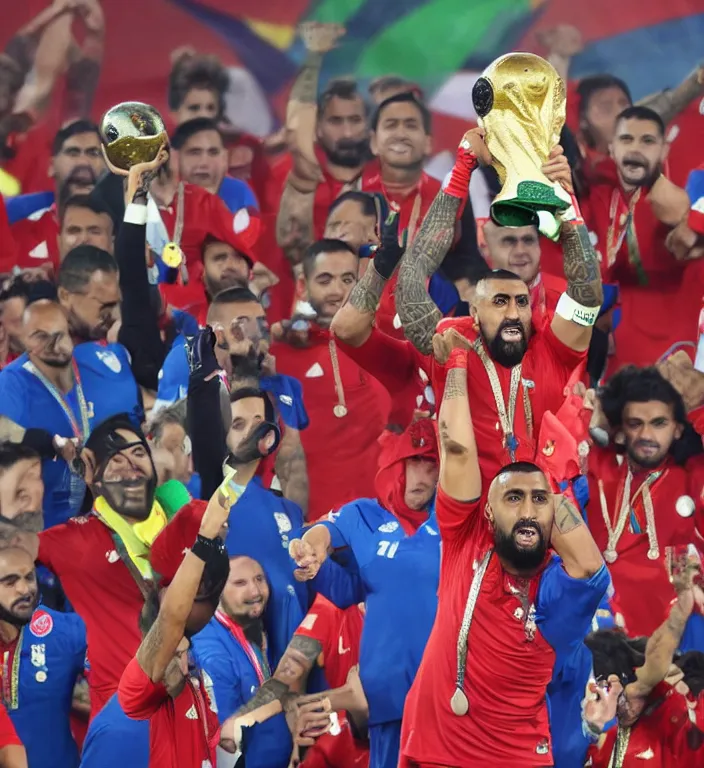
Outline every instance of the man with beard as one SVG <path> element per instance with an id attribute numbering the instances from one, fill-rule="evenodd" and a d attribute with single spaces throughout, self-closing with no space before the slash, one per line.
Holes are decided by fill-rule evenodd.
<path id="1" fill-rule="evenodd" d="M 34 284 L 24 275 L 18 275 L 5 282 L 0 293 L 0 329 L 1 339 L 0 370 L 19 356 L 24 350 L 22 339 L 22 321 L 25 309 L 35 288 Z"/>
<path id="2" fill-rule="evenodd" d="M 578 511 L 568 499 L 553 495 L 550 479 L 532 462 L 516 462 L 502 468 L 485 491 L 468 397 L 469 357 L 468 342 L 454 328 L 432 340 L 438 363 L 444 366 L 447 378 L 439 418 L 440 446 L 440 477 L 435 511 L 442 541 L 438 612 L 418 673 L 406 701 L 401 738 L 401 766 L 449 766 L 465 768 L 479 764 L 489 766 L 552 766 L 546 692 L 557 656 L 577 645 L 588 632 L 593 616 L 611 581 L 598 549 Z M 475 408 L 485 407 L 474 399 Z M 558 555 L 548 554 L 550 546 Z"/>
<path id="3" fill-rule="evenodd" d="M 283 341 L 272 345 L 271 352 L 277 362 L 277 370 L 301 382 L 310 422 L 300 437 L 307 460 L 310 490 L 308 520 L 314 521 L 352 499 L 373 495 L 375 474 L 379 455 L 378 439 L 389 421 L 391 397 L 384 387 L 338 349 L 329 329 L 334 314 L 344 304 L 357 281 L 359 258 L 349 246 L 340 240 L 323 239 L 309 247 L 303 262 L 303 275 L 298 284 L 299 297 L 308 303 L 313 315 L 296 315 L 291 321 Z M 357 469 L 353 473 L 348 470 L 353 463 Z"/>
<path id="4" fill-rule="evenodd" d="M 556 412 L 564 399 L 564 389 L 575 368 L 583 363 L 603 296 L 596 257 L 588 242 L 586 229 L 579 219 L 563 222 L 561 233 L 567 287 L 548 326 L 533 329 L 529 287 L 514 273 L 494 270 L 478 282 L 470 318 L 444 319 L 439 328 L 455 327 L 469 340 L 480 334 L 470 358 L 470 386 L 472 399 L 479 404 L 476 427 L 483 475 L 489 482 L 508 460 L 533 460 L 543 415 L 548 410 Z M 408 343 L 395 340 L 373 328 L 371 322 L 380 297 L 397 262 L 381 263 L 366 273 L 333 324 L 333 331 L 348 344 L 342 348 L 393 392 L 394 382 L 409 381 L 420 368 L 431 379 L 436 399 L 442 395 L 445 371 L 430 356 L 434 329 L 443 316 L 428 293 L 427 280 L 436 270 L 454 239 L 456 215 L 466 197 L 469 180 L 481 157 L 484 163 L 491 159 L 479 128 L 468 131 L 460 144 L 454 169 L 430 209 L 419 234 L 405 254 L 399 270 L 397 293 L 399 315 Z M 569 167 L 557 148 L 542 170 L 550 178 L 568 183 Z"/>
<path id="5" fill-rule="evenodd" d="M 618 182 L 593 187 L 583 205 L 584 218 L 592 232 L 604 279 L 620 284 L 621 322 L 614 333 L 615 351 L 608 370 L 613 371 L 626 364 L 651 365 L 675 343 L 685 341 L 696 342 L 697 319 L 701 304 L 700 277 L 701 261 L 678 262 L 665 246 L 667 235 L 689 213 L 689 202 L 686 192 L 672 184 L 661 172 L 667 149 L 664 124 L 656 113 L 645 107 L 629 107 L 619 115 L 611 151 L 618 172 Z M 670 309 L 675 303 L 679 310 L 673 314 Z"/>
<path id="6" fill-rule="evenodd" d="M 695 541 L 695 512 L 700 502 L 704 468 L 701 440 L 687 420 L 682 397 L 654 368 L 638 369 L 629 366 L 615 374 L 598 394 L 599 406 L 605 417 L 606 436 L 611 435 L 611 444 L 604 448 L 595 443 L 590 452 L 588 476 L 590 489 L 587 513 L 590 529 L 609 566 L 615 589 L 615 594 L 629 632 L 633 635 L 650 635 L 663 622 L 674 595 L 668 567 L 669 553 L 673 547 L 683 547 Z"/>
<path id="7" fill-rule="evenodd" d="M 230 558 L 230 573 L 214 618 L 194 640 L 194 652 L 199 665 L 212 681 L 219 720 L 221 724 L 233 715 L 271 675 L 267 654 L 267 638 L 263 623 L 263 618 L 270 592 L 265 573 L 260 564 L 246 556 Z M 281 714 L 248 731 L 242 750 L 248 768 L 287 768 L 291 751 L 291 740 L 284 716 Z"/>
<path id="8" fill-rule="evenodd" d="M 25 444 L 6 442 L 0 443 L 0 545 L 25 548 L 34 560 L 38 550 L 38 534 L 45 528 L 42 508 L 44 491 L 41 470 L 41 460 L 39 454 L 28 445 L 31 439 L 25 432 Z"/>
<path id="9" fill-rule="evenodd" d="M 87 194 L 91 192 L 99 176 L 105 171 L 105 164 L 101 150 L 98 129 L 94 123 L 83 119 L 72 122 L 57 132 L 53 145 L 50 175 L 55 181 L 54 203 L 46 210 L 33 212 L 30 217 L 17 222 L 11 226 L 12 235 L 17 245 L 18 263 L 21 267 L 33 268 L 45 264 L 58 266 L 59 260 L 57 241 L 59 233 L 59 208 L 61 202 L 76 194 Z M 14 265 L 7 265 L 0 260 L 0 272 L 10 271 Z"/>
<path id="10" fill-rule="evenodd" d="M 69 197 L 61 207 L 60 218 L 60 229 L 58 241 L 59 261 L 54 267 L 58 271 L 60 263 L 72 249 L 80 245 L 91 245 L 109 253 L 113 254 L 113 223 L 108 209 L 97 200 L 86 194 L 77 194 Z"/>
<path id="11" fill-rule="evenodd" d="M 57 765 L 78 768 L 79 760 L 78 749 L 71 732 L 70 721 L 72 694 L 78 675 L 83 671 L 86 648 L 86 634 L 84 622 L 74 613 L 62 613 L 38 606 L 39 592 L 32 556 L 21 547 L 0 548 L 0 649 L 3 654 L 3 700 L 15 728 L 25 747 L 31 768 L 52 768 Z"/>
<path id="12" fill-rule="evenodd" d="M 47 527 L 63 522 L 80 511 L 85 492 L 85 482 L 70 469 L 68 462 L 75 457 L 76 448 L 86 442 L 93 426 L 116 413 L 129 411 L 136 425 L 140 422 L 142 410 L 138 398 L 137 386 L 130 373 L 127 360 L 122 363 L 114 353 L 94 343 L 73 346 L 65 311 L 56 302 L 41 300 L 29 305 L 24 317 L 23 334 L 27 351 L 0 373 L 0 400 L 2 404 L 3 435 L 14 441 L 26 440 L 42 455 L 42 477 L 45 485 L 44 509 Z M 21 427 L 22 434 L 16 436 L 17 427 Z"/>
<path id="13" fill-rule="evenodd" d="M 226 524 L 232 498 L 224 485 L 208 503 L 197 532 L 183 550 L 163 553 L 179 564 L 175 572 L 168 574 L 170 585 L 163 594 L 157 616 L 153 618 L 156 598 L 147 602 L 141 623 L 146 633 L 135 654 L 121 676 L 117 699 L 129 717 L 149 725 L 149 763 L 150 768 L 210 768 L 217 764 L 216 751 L 218 744 L 230 752 L 237 751 L 232 736 L 221 738 L 211 680 L 205 672 L 193 667 L 189 651 L 191 638 L 203 629 L 216 611 L 228 574 L 228 557 L 220 535 Z"/>

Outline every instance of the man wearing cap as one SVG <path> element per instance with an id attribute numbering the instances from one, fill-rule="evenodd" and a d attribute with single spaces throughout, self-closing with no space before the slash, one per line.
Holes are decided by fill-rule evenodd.
<path id="1" fill-rule="evenodd" d="M 146 596 L 152 594 L 154 587 L 154 574 L 149 562 L 149 552 L 152 542 L 167 523 L 166 511 L 155 499 L 157 473 L 145 437 L 125 414 L 118 414 L 95 427 L 80 454 L 76 469 L 83 473 L 94 499 L 92 512 L 88 516 L 75 518 L 40 534 L 38 562 L 46 566 L 58 577 L 71 604 L 86 624 L 92 716 L 96 715 L 116 690 L 122 672 L 140 644 L 138 621 Z M 103 761 L 92 764 L 105 766 L 104 757 L 111 750 L 105 741 L 101 747 Z M 85 749 L 89 749 L 92 734 L 89 728 Z M 139 724 L 132 724 L 137 731 L 135 743 L 139 740 Z M 133 764 L 139 767 L 138 755 Z"/>

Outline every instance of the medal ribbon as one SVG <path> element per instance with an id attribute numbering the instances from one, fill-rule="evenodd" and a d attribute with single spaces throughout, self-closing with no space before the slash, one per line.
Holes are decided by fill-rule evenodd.
<path id="1" fill-rule="evenodd" d="M 30 360 L 23 364 L 23 368 L 39 379 L 61 408 L 68 419 L 75 437 L 84 444 L 90 433 L 90 425 L 88 407 L 84 394 L 80 375 L 77 363 L 73 360 L 72 365 L 81 421 L 80 427 L 70 406 L 61 392 L 36 367 Z"/>
<path id="2" fill-rule="evenodd" d="M 631 731 L 631 727 L 625 727 L 619 726 L 617 730 L 617 734 L 608 768 L 622 768 L 626 755 L 630 739 Z"/>
<path id="3" fill-rule="evenodd" d="M 480 338 L 475 341 L 473 348 L 480 358 L 488 376 L 495 402 L 503 434 L 503 444 L 509 451 L 510 460 L 515 462 L 515 450 L 517 446 L 514 433 L 514 427 L 516 404 L 519 386 L 521 382 L 522 365 L 520 363 L 511 369 L 508 410 L 505 402 L 501 385 L 494 362 L 488 355 Z M 533 427 L 532 410 L 527 390 L 524 385 L 523 394 L 524 413 L 529 436 L 532 437 Z"/>
<path id="4" fill-rule="evenodd" d="M 621 503 L 615 526 L 612 526 L 602 479 L 598 480 L 601 511 L 607 531 L 608 537 L 607 547 L 603 555 L 608 562 L 615 562 L 618 556 L 617 551 L 617 545 L 624 530 L 631 511 L 640 495 L 642 494 L 646 517 L 646 530 L 649 541 L 649 548 L 648 555 L 649 559 L 656 559 L 660 556 L 654 517 L 654 511 L 650 489 L 659 478 L 665 476 L 669 470 L 659 470 L 650 474 L 631 498 L 632 473 L 629 467 L 621 494 Z"/>
<path id="5" fill-rule="evenodd" d="M 24 627 L 21 628 L 13 651 L 5 651 L 3 656 L 2 679 L 3 699 L 7 709 L 13 711 L 18 709 L 19 705 L 19 670 L 24 632 Z M 9 664 L 10 657 L 12 657 L 12 665 Z"/>
<path id="6" fill-rule="evenodd" d="M 613 190 L 610 207 L 610 220 L 607 235 L 607 263 L 610 268 L 615 262 L 625 237 L 627 243 L 629 263 L 634 267 L 640 286 L 647 286 L 649 281 L 642 264 L 635 228 L 634 217 L 634 209 L 640 198 L 641 188 L 637 189 L 633 194 L 628 204 L 626 219 L 615 241 L 616 221 L 621 196 L 619 188 Z"/>
<path id="7" fill-rule="evenodd" d="M 346 405 L 345 395 L 339 365 L 339 360 L 334 337 L 331 333 L 329 343 L 329 351 L 333 372 L 335 390 L 338 400 L 338 404 L 333 409 L 334 415 L 339 418 L 344 417 L 348 412 Z"/>
<path id="8" fill-rule="evenodd" d="M 262 649 L 261 657 L 256 651 L 252 645 L 247 639 L 242 628 L 223 612 L 218 609 L 215 614 L 215 618 L 232 633 L 235 638 L 245 651 L 251 664 L 254 668 L 261 686 L 271 675 L 271 672 L 266 657 L 266 650 Z"/>

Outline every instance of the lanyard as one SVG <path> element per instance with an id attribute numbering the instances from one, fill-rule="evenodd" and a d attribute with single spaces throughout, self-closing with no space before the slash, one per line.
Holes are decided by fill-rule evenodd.
<path id="1" fill-rule="evenodd" d="M 63 395 L 30 360 L 23 364 L 23 368 L 39 379 L 61 408 L 68 419 L 75 437 L 84 444 L 90 433 L 89 411 L 84 394 L 80 375 L 77 363 L 73 359 L 72 364 L 74 375 L 75 385 L 81 421 L 81 426 L 77 422 L 72 409 Z"/>
<path id="2" fill-rule="evenodd" d="M 613 190 L 610 207 L 610 217 L 607 235 L 607 264 L 610 268 L 615 262 L 624 240 L 626 239 L 629 257 L 629 262 L 635 269 L 639 284 L 643 286 L 648 286 L 648 278 L 642 264 L 635 228 L 634 210 L 641 196 L 641 188 L 637 189 L 631 196 L 623 224 L 615 240 L 616 228 L 616 219 L 618 211 L 620 198 L 620 191 L 618 188 Z"/>
<path id="3" fill-rule="evenodd" d="M 3 700 L 8 710 L 12 711 L 18 709 L 19 705 L 19 669 L 22 647 L 24 631 L 24 627 L 21 627 L 19 634 L 13 649 L 4 652 L 3 656 L 2 673 L 2 686 Z"/>
<path id="4" fill-rule="evenodd" d="M 228 616 L 218 609 L 215 614 L 215 618 L 224 626 L 229 629 L 235 638 L 243 648 L 256 672 L 260 686 L 270 677 L 271 673 L 266 658 L 266 651 L 263 647 L 261 654 L 261 658 L 252 645 L 245 636 L 243 629 Z"/>

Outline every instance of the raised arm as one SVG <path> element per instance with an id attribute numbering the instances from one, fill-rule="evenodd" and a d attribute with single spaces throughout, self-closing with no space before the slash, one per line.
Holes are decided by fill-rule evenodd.
<path id="1" fill-rule="evenodd" d="M 301 509 L 306 520 L 307 515 L 309 496 L 309 486 L 306 456 L 301 442 L 299 430 L 287 426 L 283 431 L 275 462 L 275 472 L 281 483 L 281 490 L 284 496 L 298 505 Z"/>
<path id="2" fill-rule="evenodd" d="M 673 585 L 677 593 L 677 598 L 671 607 L 668 618 L 650 637 L 646 646 L 644 665 L 636 670 L 636 680 L 626 686 L 625 696 L 636 718 L 642 707 L 639 707 L 655 686 L 665 678 L 672 663 L 673 656 L 678 647 L 694 605 L 694 597 L 692 581 L 695 570 L 685 565 L 673 579 Z M 621 722 L 622 725 L 630 725 L 630 722 Z"/>
<path id="3" fill-rule="evenodd" d="M 469 342 L 454 329 L 450 329 L 433 338 L 433 349 L 438 362 L 445 364 L 448 370 L 443 398 L 439 412 L 440 462 L 439 486 L 445 494 L 458 501 L 464 502 L 478 499 L 481 494 L 481 475 L 479 467 L 478 452 L 471 417 L 467 386 L 468 366 Z"/>
<path id="4" fill-rule="evenodd" d="M 692 72 L 677 86 L 673 89 L 664 90 L 640 100 L 637 104 L 651 108 L 661 116 L 666 126 L 695 99 L 701 96 L 704 90 L 704 70 L 700 65 Z"/>
<path id="5" fill-rule="evenodd" d="M 167 667 L 173 658 L 179 644 L 183 638 L 187 620 L 194 603 L 206 563 L 190 549 L 186 554 L 164 596 L 156 620 L 139 647 L 136 657 L 140 666 L 153 682 L 161 682 Z M 209 502 L 200 526 L 199 537 L 212 542 L 216 540 L 229 515 L 230 507 L 230 496 L 219 488 Z"/>
<path id="6" fill-rule="evenodd" d="M 396 211 L 382 211 L 382 216 L 379 224 L 381 244 L 360 281 L 355 285 L 345 305 L 338 310 L 333 319 L 331 329 L 335 336 L 351 346 L 358 347 L 366 342 L 372 331 L 376 311 L 385 286 L 395 270 L 404 253 L 403 247 L 399 244 L 398 215 Z"/>
<path id="7" fill-rule="evenodd" d="M 588 579 L 598 571 L 603 565 L 602 555 L 594 540 L 579 511 L 572 501 L 567 496 L 557 496 L 556 501 L 556 508 L 551 539 L 551 545 L 561 559 L 565 570 L 573 579 Z"/>
<path id="8" fill-rule="evenodd" d="M 564 221 L 561 228 L 560 241 L 563 251 L 563 263 L 564 273 L 567 280 L 567 291 L 560 297 L 551 325 L 552 331 L 563 344 L 576 351 L 585 351 L 589 346 L 593 326 L 596 321 L 603 299 L 602 283 L 598 258 L 589 238 L 589 231 L 579 215 L 570 221 Z"/>
<path id="9" fill-rule="evenodd" d="M 455 164 L 448 180 L 436 197 L 426 215 L 417 236 L 401 261 L 396 292 L 396 307 L 406 336 L 422 354 L 432 354 L 434 332 L 442 314 L 429 295 L 427 285 L 428 278 L 436 272 L 453 243 L 457 217 L 463 202 L 468 198 L 470 176 L 478 164 L 478 157 L 489 162 L 490 156 L 483 141 L 483 130 L 473 129 L 465 134 L 458 148 Z"/>
<path id="10" fill-rule="evenodd" d="M 69 52 L 69 66 L 66 76 L 66 93 L 64 98 L 63 111 L 64 119 L 73 119 L 90 114 L 99 79 L 104 52 L 105 20 L 99 0 L 80 0 L 78 10 L 83 20 L 85 31 L 81 46 L 73 44 Z"/>

